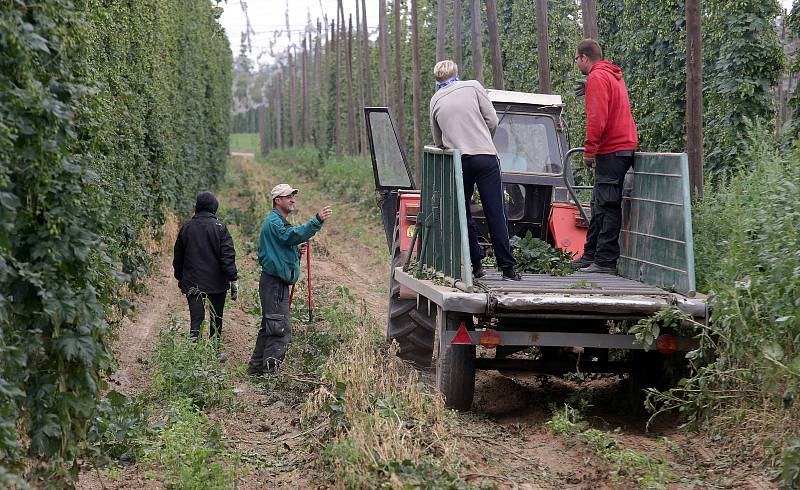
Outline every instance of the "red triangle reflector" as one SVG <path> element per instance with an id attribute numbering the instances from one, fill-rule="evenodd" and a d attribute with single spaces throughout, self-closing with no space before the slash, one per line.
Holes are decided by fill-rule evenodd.
<path id="1" fill-rule="evenodd" d="M 473 345 L 473 342 L 466 328 L 464 323 L 462 322 L 454 338 L 452 339 L 451 344 L 456 344 Z"/>

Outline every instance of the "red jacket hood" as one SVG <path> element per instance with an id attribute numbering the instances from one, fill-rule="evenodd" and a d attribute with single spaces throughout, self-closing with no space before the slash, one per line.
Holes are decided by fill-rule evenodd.
<path id="1" fill-rule="evenodd" d="M 607 72 L 612 75 L 615 79 L 620 80 L 622 79 L 622 73 L 621 69 L 609 61 L 604 59 L 594 63 L 589 73 L 596 70 L 601 70 Z"/>

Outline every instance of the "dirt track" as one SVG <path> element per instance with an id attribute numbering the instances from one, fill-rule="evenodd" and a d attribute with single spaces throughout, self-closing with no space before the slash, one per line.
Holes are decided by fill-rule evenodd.
<path id="1" fill-rule="evenodd" d="M 475 463 L 465 478 L 472 483 L 500 488 L 631 488 L 637 484 L 630 477 L 613 475 L 614 466 L 581 441 L 554 434 L 545 424 L 554 408 L 581 397 L 592 405 L 586 418 L 592 427 L 607 431 L 620 430 L 613 437 L 631 449 L 664 457 L 677 479 L 669 488 L 773 488 L 759 469 L 740 465 L 732 472 L 719 465 L 725 460 L 702 437 L 691 437 L 677 431 L 675 419 L 658 420 L 651 432 L 644 431 L 645 419 L 624 414 L 617 401 L 626 394 L 621 384 L 612 380 L 596 380 L 579 385 L 561 380 L 531 376 L 513 379 L 493 371 L 479 373 L 473 412 L 458 415 L 457 430 L 463 455 Z M 383 234 L 376 224 L 368 227 L 365 241 L 354 238 L 364 226 L 362 212 L 353 206 L 340 204 L 313 186 L 299 181 L 291 184 L 301 188 L 299 215 L 310 216 L 324 204 L 334 203 L 335 214 L 315 241 L 314 282 L 346 286 L 355 297 L 362 299 L 372 317 L 384 325 L 386 316 L 388 260 L 386 250 L 379 247 Z M 296 415 L 275 402 L 271 395 L 243 380 L 236 388 L 245 409 L 239 420 L 225 422 L 225 436 L 230 446 L 262 464 L 244 478 L 240 488 L 314 488 L 320 485 L 313 472 L 315 455 L 303 452 L 303 440 L 315 436 L 297 430 Z M 115 377 L 116 389 L 128 393 L 140 393 L 150 383 L 146 360 L 159 330 L 168 324 L 173 313 L 186 320 L 185 304 L 171 276 L 170 256 L 163 256 L 159 273 L 151 279 L 147 295 L 138 299 L 137 314 L 123 325 L 116 347 L 121 369 Z M 257 327 L 251 315 L 242 310 L 241 303 L 227 305 L 224 330 L 225 348 L 234 363 L 245 363 L 249 357 Z M 251 154 L 233 154 L 233 165 L 268 190 L 275 179 L 268 167 L 254 164 Z M 125 470 L 122 480 L 105 481 L 106 487 L 121 488 L 158 486 L 158 482 L 143 479 L 136 467 Z M 80 488 L 102 488 L 96 477 L 83 475 Z M 679 450 L 669 450 L 659 437 L 667 435 Z M 253 267 L 251 257 L 238 257 L 239 267 Z M 210 416 L 226 420 L 222 413 Z M 243 288 L 258 287 L 251 282 Z"/>

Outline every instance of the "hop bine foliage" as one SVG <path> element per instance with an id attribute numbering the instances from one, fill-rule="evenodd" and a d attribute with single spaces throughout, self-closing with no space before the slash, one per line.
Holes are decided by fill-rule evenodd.
<path id="1" fill-rule="evenodd" d="M 111 4 L 94 0 L 7 0 L 0 3 L 0 283 L 0 463 L 0 486 L 14 483 L 23 469 L 33 476 L 45 472 L 50 483 L 67 486 L 79 469 L 75 462 L 96 410 L 104 375 L 114 368 L 108 343 L 109 315 L 122 305 L 115 297 L 120 285 L 127 282 L 134 291 L 147 269 L 147 256 L 140 240 L 160 226 L 167 211 L 187 211 L 197 190 L 214 187 L 224 174 L 229 124 L 231 54 L 217 19 L 221 11 L 205 1 L 150 0 Z"/>

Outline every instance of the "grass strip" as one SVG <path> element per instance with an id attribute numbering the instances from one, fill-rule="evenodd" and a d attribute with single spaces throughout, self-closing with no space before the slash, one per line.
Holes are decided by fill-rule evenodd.
<path id="1" fill-rule="evenodd" d="M 607 432 L 588 427 L 588 423 L 584 420 L 577 409 L 565 404 L 563 408 L 554 412 L 550 419 L 546 424 L 555 434 L 574 436 L 585 443 L 597 454 L 612 465 L 613 469 L 610 476 L 614 482 L 618 482 L 621 476 L 630 477 L 640 488 L 655 489 L 666 488 L 667 484 L 675 480 L 674 476 L 670 473 L 668 464 L 663 458 L 656 458 L 627 447 Z"/>

